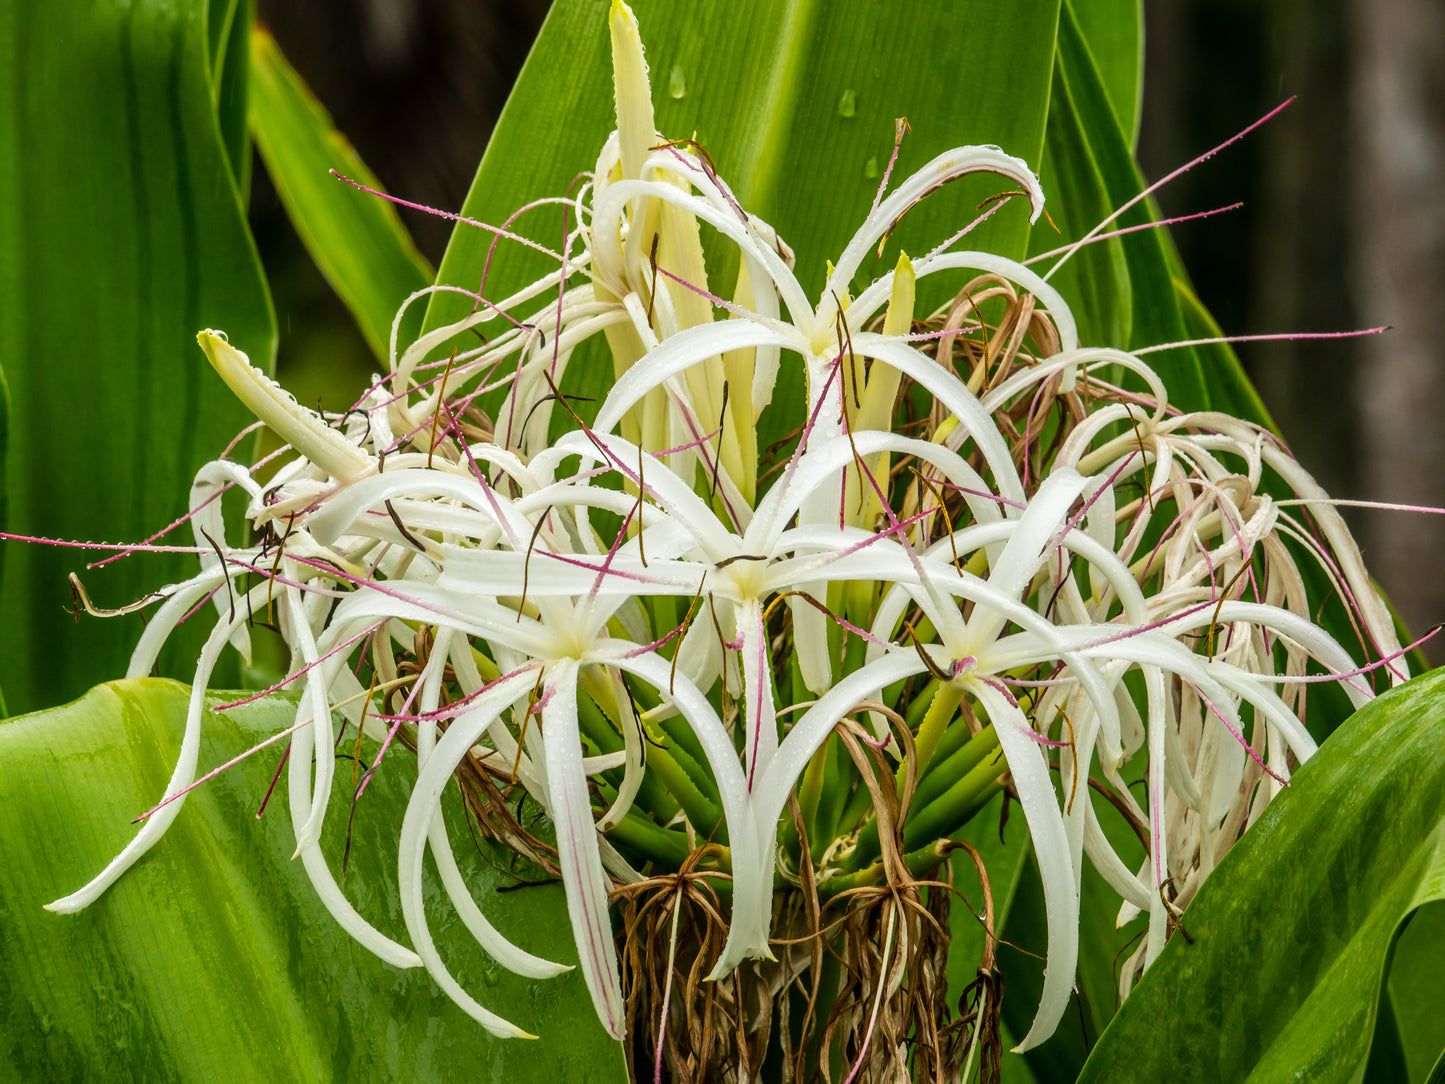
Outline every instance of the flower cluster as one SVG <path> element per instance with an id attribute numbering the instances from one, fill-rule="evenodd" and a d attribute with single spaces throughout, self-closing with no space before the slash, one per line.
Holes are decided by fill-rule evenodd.
<path id="1" fill-rule="evenodd" d="M 918 873 L 937 865 L 943 840 L 1005 786 L 1021 805 L 1038 859 L 1048 913 L 1048 960 L 1041 1005 L 1021 1048 L 1048 1037 L 1064 1012 L 1075 971 L 1080 884 L 1085 854 L 1149 929 L 1124 984 L 1161 951 L 1175 917 L 1229 846 L 1316 747 L 1302 721 L 1308 681 L 1335 680 L 1357 704 L 1371 696 L 1370 668 L 1407 676 L 1393 627 L 1342 521 L 1316 485 L 1268 431 L 1226 415 L 1181 413 L 1147 364 L 1120 350 L 1081 346 L 1069 307 L 1044 276 L 1011 259 L 958 247 L 969 228 L 851 294 L 866 259 L 929 192 L 969 172 L 997 173 L 1039 216 L 1045 196 L 1026 164 L 990 146 L 951 149 L 879 197 L 812 302 L 778 233 L 742 208 L 701 148 L 657 136 L 637 24 L 620 1 L 611 12 L 618 123 L 581 192 L 561 202 L 574 225 L 549 274 L 501 301 L 475 291 L 472 313 L 392 351 L 391 367 L 346 414 L 328 419 L 299 405 L 215 331 L 199 339 L 216 372 L 295 453 L 269 480 L 225 458 L 203 469 L 191 494 L 200 573 L 167 589 L 129 669 L 147 674 L 170 630 L 209 597 L 221 614 L 197 665 L 185 741 L 163 805 L 104 872 L 54 910 L 86 906 L 165 832 L 195 781 L 206 684 L 225 644 L 248 651 L 248 618 L 273 606 L 291 653 L 287 680 L 303 690 L 290 738 L 289 799 L 299 857 L 336 921 L 388 963 L 426 967 L 450 997 L 497 1035 L 522 1034 L 454 981 L 432 942 L 421 889 L 426 852 L 471 934 L 506 968 L 542 979 L 564 969 L 516 948 L 492 927 L 460 875 L 440 809 L 441 792 L 460 770 L 524 789 L 555 829 L 555 846 L 535 840 L 564 883 L 582 970 L 602 1023 L 620 1039 L 627 1026 L 608 904 L 612 887 L 692 860 L 730 879 L 731 919 L 714 978 L 752 957 L 769 958 L 775 894 L 811 862 L 816 885 L 877 882 L 889 851 Z M 318 845 L 334 790 L 335 710 L 387 747 L 401 732 L 415 748 L 420 772 L 400 832 L 399 887 L 410 947 L 383 936 L 345 900 Z M 831 739 L 843 728 L 896 765 L 905 817 L 887 824 Z M 1310 565 L 1345 599 L 1372 667 L 1364 667 L 1311 620 Z M 759 448 L 756 435 L 783 365 L 802 367 L 807 393 L 782 449 Z M 615 381 L 588 421 L 566 393 L 568 368 L 609 357 Z M 1122 860 L 1101 829 L 1091 790 L 1110 797 L 1147 844 L 1142 866 Z M 217 494 L 234 486 L 248 494 L 253 545 L 227 544 Z M 740 271 L 730 296 L 715 291 L 702 255 L 704 230 L 735 251 Z M 947 273 L 960 283 L 953 301 L 933 314 L 914 311 L 919 284 Z M 1125 776 L 1140 763 L 1145 786 L 1137 799 Z M 497 244 L 528 243 L 507 223 Z"/>

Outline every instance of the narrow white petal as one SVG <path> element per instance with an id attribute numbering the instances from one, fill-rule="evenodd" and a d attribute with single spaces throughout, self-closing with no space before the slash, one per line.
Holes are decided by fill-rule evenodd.
<path id="1" fill-rule="evenodd" d="M 773 345 L 796 349 L 798 344 L 753 320 L 727 320 L 685 329 L 663 342 L 625 372 L 613 386 L 599 411 L 593 428 L 599 433 L 610 433 L 615 430 L 624 415 L 649 392 L 662 386 L 669 377 L 676 376 L 711 357 L 735 350 Z"/>
<path id="2" fill-rule="evenodd" d="M 543 741 L 558 853 L 572 927 L 581 962 L 581 969 L 598 1016 L 607 1032 L 619 1041 L 625 1039 L 626 1027 L 615 944 L 610 921 L 607 896 L 610 883 L 602 864 L 584 768 L 577 714 L 577 663 L 571 659 L 555 664 L 548 676 L 553 695 L 543 713 Z"/>
<path id="3" fill-rule="evenodd" d="M 437 951 L 426 920 L 423 893 L 423 860 L 442 793 L 457 765 L 496 716 L 531 688 L 536 678 L 528 672 L 502 679 L 474 701 L 472 711 L 454 721 L 424 764 L 419 765 L 418 776 L 403 819 L 399 849 L 399 888 L 403 917 L 420 960 L 448 996 L 492 1033 L 503 1037 L 529 1037 L 522 1030 L 479 1004 L 465 991 L 445 967 Z"/>
<path id="4" fill-rule="evenodd" d="M 1053 1033 L 1066 1010 L 1075 975 L 1078 952 L 1079 897 L 1075 890 L 1075 873 L 1070 867 L 1069 846 L 1057 797 L 1041 747 L 1026 733 L 1027 721 L 1020 710 L 995 689 L 979 681 L 971 687 L 988 712 L 1006 757 L 1030 832 L 1042 880 L 1048 924 L 1043 990 L 1037 1014 L 1027 1034 L 1014 1050 L 1021 1053 L 1039 1044 Z"/>
<path id="5" fill-rule="evenodd" d="M 192 510 L 191 525 L 203 573 L 222 567 L 222 555 L 230 552 L 226 542 L 221 492 L 227 484 L 234 484 L 256 501 L 261 498 L 262 491 L 246 467 L 231 461 L 210 461 L 197 472 L 189 493 L 188 506 Z M 248 626 L 242 625 L 233 633 L 230 641 L 247 665 L 251 665 L 251 643 Z M 216 593 L 212 601 L 220 616 L 229 618 L 229 594 Z"/>
<path id="6" fill-rule="evenodd" d="M 868 217 L 844 249 L 823 293 L 825 299 L 844 296 L 864 259 L 893 229 L 905 213 L 929 194 L 950 181 L 974 172 L 993 172 L 1014 180 L 1027 192 L 1030 204 L 1030 221 L 1036 219 L 1043 209 L 1044 195 L 1037 179 L 1024 161 L 993 146 L 964 146 L 951 149 L 937 156 L 901 183 Z M 818 312 L 823 321 L 831 320 L 832 312 L 827 299 Z M 925 269 L 920 265 L 918 272 L 923 275 Z"/>
<path id="7" fill-rule="evenodd" d="M 750 785 L 765 771 L 778 747 L 778 737 L 771 663 L 768 647 L 769 640 L 760 604 L 753 598 L 740 606 L 737 620 L 742 640 L 741 655 L 744 675 L 745 711 L 745 764 Z"/>
<path id="8" fill-rule="evenodd" d="M 217 621 L 199 655 L 190 693 L 185 730 L 175 766 L 162 799 L 178 794 L 195 780 L 208 681 L 220 654 L 235 628 L 247 621 L 248 609 L 241 604 L 234 619 Z M 76 892 L 45 905 L 46 909 L 58 913 L 74 913 L 84 908 L 96 899 L 158 841 L 179 814 L 187 798 L 183 795 L 167 803 L 151 815 L 130 842 L 97 876 Z M 256 602 L 264 599 L 264 584 L 250 592 Z"/>

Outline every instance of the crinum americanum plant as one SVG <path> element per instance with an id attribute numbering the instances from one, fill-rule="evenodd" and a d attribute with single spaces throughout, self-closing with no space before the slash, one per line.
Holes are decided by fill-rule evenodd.
<path id="1" fill-rule="evenodd" d="M 674 1070 L 702 1080 L 710 1064 L 756 1074 L 775 1014 L 784 1039 L 822 1032 L 859 1071 L 940 1073 L 997 1025 L 991 942 L 964 1022 L 940 1017 L 951 838 L 1000 791 L 1021 807 L 1041 874 L 1049 944 L 1041 1001 L 1020 1050 L 1047 1039 L 1065 1012 L 1077 960 L 1081 876 L 1086 858 L 1121 897 L 1120 924 L 1144 914 L 1147 932 L 1122 971 L 1122 994 L 1159 954 L 1201 881 L 1316 747 L 1302 721 L 1309 682 L 1335 681 L 1356 704 L 1409 674 L 1393 627 L 1344 522 L 1271 432 L 1224 414 L 1180 412 L 1158 375 L 1135 354 L 1080 344 L 1072 311 L 1044 273 L 966 244 L 971 228 L 1015 198 L 1038 220 L 1045 196 L 1026 163 L 993 146 L 954 147 L 890 189 L 891 165 L 864 220 L 811 296 L 779 232 L 741 206 L 704 149 L 656 133 L 638 25 L 620 0 L 610 14 L 618 123 L 581 190 L 522 209 L 561 205 L 571 226 L 559 251 L 495 228 L 496 258 L 518 243 L 545 250 L 554 269 L 509 298 L 444 284 L 414 294 L 397 318 L 438 291 L 470 295 L 472 312 L 405 345 L 393 330 L 390 368 L 340 417 L 301 407 L 216 331 L 198 337 L 215 371 L 291 452 L 269 477 L 224 456 L 198 473 L 190 501 L 200 572 L 164 590 L 129 667 L 144 676 L 174 627 L 210 602 L 218 618 L 197 663 L 184 741 L 167 793 L 131 843 L 93 882 L 51 908 L 84 908 L 166 832 L 196 781 L 207 681 L 227 644 L 247 655 L 255 615 L 272 612 L 291 653 L 286 685 L 300 690 L 287 764 L 297 855 L 335 920 L 386 962 L 426 969 L 451 998 L 497 1036 L 525 1034 L 458 984 L 432 942 L 421 889 L 427 852 L 463 924 L 502 966 L 543 981 L 567 968 L 522 951 L 495 929 L 460 873 L 439 799 L 454 778 L 481 828 L 562 880 L 583 975 L 602 1024 L 619 1040 L 640 1027 Z M 410 945 L 383 936 L 344 896 L 319 846 L 323 822 L 337 811 L 334 749 L 350 727 L 379 742 L 371 767 L 398 741 L 414 750 L 420 770 L 400 831 L 399 893 Z M 904 215 L 942 185 L 970 173 L 995 174 L 1009 191 L 959 232 L 854 292 L 855 281 Z M 802 370 L 806 391 L 780 447 L 758 447 L 758 424 L 785 365 Z M 1344 600 L 1359 638 L 1357 659 L 1310 619 L 1320 577 Z M 564 392 L 573 366 L 612 365 L 606 399 L 583 405 Z M 1134 829 L 1145 857 L 1126 861 L 1100 827 L 1104 800 Z M 250 544 L 228 543 L 219 494 L 244 491 Z M 737 261 L 737 281 L 724 291 L 703 257 L 705 240 Z M 940 275 L 952 300 L 929 313 L 916 300 Z M 669 997 L 673 985 L 707 976 L 690 1006 Z M 808 997 L 805 1020 L 788 1019 L 792 990 Z M 519 791 L 544 818 L 513 816 Z M 820 993 L 825 952 L 840 966 Z"/>

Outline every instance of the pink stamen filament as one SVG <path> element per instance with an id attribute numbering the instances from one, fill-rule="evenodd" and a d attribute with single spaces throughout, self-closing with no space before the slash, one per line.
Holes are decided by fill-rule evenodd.
<path id="1" fill-rule="evenodd" d="M 1387 325 L 1366 329 L 1330 332 L 1295 332 L 1211 337 L 1160 344 L 1134 350 L 1133 354 L 1137 357 L 1172 349 L 1206 345 L 1267 341 L 1309 341 L 1354 338 L 1379 334 L 1391 329 Z"/>

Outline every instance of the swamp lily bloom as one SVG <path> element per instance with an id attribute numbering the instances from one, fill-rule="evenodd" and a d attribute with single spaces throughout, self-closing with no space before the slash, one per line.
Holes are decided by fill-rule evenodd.
<path id="1" fill-rule="evenodd" d="M 604 1027 L 621 1039 L 628 1021 L 608 905 L 612 888 L 690 863 L 731 886 L 728 933 L 710 975 L 722 978 L 749 958 L 769 959 L 775 894 L 808 874 L 819 890 L 881 881 L 938 865 L 943 841 L 1006 785 L 1021 805 L 1038 859 L 1048 914 L 1048 962 L 1040 1008 L 1020 1050 L 1051 1035 L 1066 1006 L 1077 959 L 1080 879 L 1086 854 L 1122 898 L 1121 922 L 1145 912 L 1149 931 L 1124 985 L 1161 951 L 1174 919 L 1225 850 L 1315 747 L 1302 721 L 1306 681 L 1335 679 L 1357 705 L 1372 694 L 1365 668 L 1313 622 L 1300 554 L 1313 561 L 1355 614 L 1366 654 L 1407 677 L 1395 631 L 1343 523 L 1320 490 L 1271 435 L 1232 417 L 1174 411 L 1160 378 L 1136 355 L 1081 346 L 1069 305 L 1041 274 L 994 253 L 955 249 L 971 224 L 917 261 L 906 257 L 853 298 L 849 286 L 904 215 L 939 186 L 971 172 L 998 173 L 1040 215 L 1045 197 L 1028 165 L 992 146 L 951 149 L 879 197 L 810 300 L 775 229 L 745 211 L 699 147 L 657 136 L 637 23 L 620 1 L 610 14 L 619 122 L 580 193 L 561 202 L 574 224 L 549 275 L 495 303 L 478 290 L 472 314 L 400 346 L 401 315 L 445 284 L 411 297 L 394 325 L 390 372 L 336 419 L 302 408 L 216 331 L 199 336 L 215 371 L 294 454 L 268 481 L 224 458 L 199 472 L 191 500 L 201 572 L 166 590 L 129 667 L 145 675 L 175 624 L 210 597 L 220 616 L 197 664 L 185 738 L 165 799 L 127 848 L 93 882 L 51 908 L 85 907 L 166 831 L 196 780 L 205 687 L 226 643 L 248 653 L 248 615 L 273 607 L 291 653 L 286 680 L 301 689 L 288 764 L 297 851 L 322 901 L 353 936 L 394 966 L 424 966 L 451 998 L 496 1035 L 524 1034 L 459 986 L 432 942 L 421 889 L 427 852 L 468 931 L 507 969 L 541 979 L 566 969 L 522 951 L 492 926 L 460 874 L 440 807 L 441 792 L 460 773 L 493 790 L 520 785 L 551 821 L 554 846 L 499 815 L 497 835 L 561 877 L 585 980 Z M 410 947 L 382 935 L 343 896 L 319 848 L 333 790 L 334 711 L 381 743 L 372 771 L 400 733 L 417 752 L 419 775 L 400 829 L 399 891 Z M 863 736 L 898 769 L 902 817 L 888 822 L 828 744 L 840 727 Z M 795 446 L 767 469 L 756 427 L 786 363 L 807 379 Z M 588 422 L 560 391 L 580 344 L 605 339 L 615 381 Z M 1091 789 L 1107 790 L 1146 843 L 1143 865 L 1121 858 L 1100 827 Z M 701 252 L 704 227 L 737 248 L 739 279 L 728 298 L 713 291 Z M 228 546 L 216 496 L 232 486 L 244 491 L 255 545 Z M 932 314 L 915 313 L 918 283 L 945 272 L 965 281 L 955 300 Z M 780 829 L 794 797 L 811 843 Z M 1125 782 L 1141 751 L 1146 788 L 1142 807 Z M 497 242 L 535 245 L 505 225 Z M 904 408 L 920 418 L 906 433 L 894 427 Z"/>

